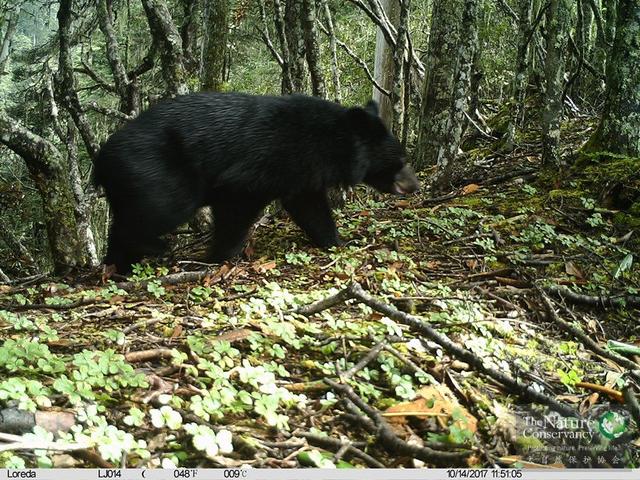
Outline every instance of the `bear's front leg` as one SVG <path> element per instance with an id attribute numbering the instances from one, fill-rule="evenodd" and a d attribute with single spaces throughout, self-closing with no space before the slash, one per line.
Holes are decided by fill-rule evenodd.
<path id="1" fill-rule="evenodd" d="M 290 215 L 294 221 L 306 234 L 315 245 L 322 248 L 327 248 L 333 246 L 338 246 L 344 243 L 340 238 L 331 211 L 326 192 L 305 192 L 282 200 L 283 207 Z"/>

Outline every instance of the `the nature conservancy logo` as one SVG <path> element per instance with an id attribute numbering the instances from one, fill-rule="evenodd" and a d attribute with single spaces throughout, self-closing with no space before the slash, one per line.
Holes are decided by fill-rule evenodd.
<path id="1" fill-rule="evenodd" d="M 616 439 L 623 435 L 626 430 L 627 430 L 628 422 L 627 418 L 615 411 L 607 411 L 598 419 L 598 429 L 603 436 L 609 439 Z"/>

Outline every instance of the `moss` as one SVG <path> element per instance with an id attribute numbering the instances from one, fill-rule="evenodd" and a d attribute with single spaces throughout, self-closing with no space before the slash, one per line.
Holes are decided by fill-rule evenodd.
<path id="1" fill-rule="evenodd" d="M 585 192 L 579 189 L 556 189 L 549 192 L 549 198 L 553 200 L 559 199 L 574 198 L 579 198 L 584 196 Z"/>
<path id="2" fill-rule="evenodd" d="M 622 227 L 626 229 L 636 229 L 640 228 L 640 216 L 636 215 L 632 215 L 624 212 L 619 212 L 613 216 L 613 221 L 616 226 Z"/>

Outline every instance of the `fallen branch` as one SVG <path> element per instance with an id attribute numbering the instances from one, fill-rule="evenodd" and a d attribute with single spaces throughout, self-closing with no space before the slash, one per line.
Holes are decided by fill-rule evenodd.
<path id="1" fill-rule="evenodd" d="M 571 408 L 519 381 L 507 374 L 494 369 L 485 365 L 482 359 L 478 357 L 468 350 L 459 346 L 445 335 L 440 333 L 418 318 L 400 311 L 395 308 L 376 299 L 367 294 L 358 282 L 352 282 L 347 288 L 328 298 L 310 305 L 305 311 L 316 313 L 348 299 L 355 299 L 367 305 L 376 311 L 392 319 L 408 326 L 416 332 L 443 347 L 445 351 L 470 365 L 478 371 L 502 384 L 514 393 L 526 400 L 546 405 L 564 416 L 580 418 L 580 414 Z"/>
<path id="2" fill-rule="evenodd" d="M 80 443 L 69 444 L 56 441 L 55 442 L 37 439 L 31 439 L 27 440 L 23 436 L 19 436 L 0 432 L 0 441 L 9 442 L 9 443 L 0 444 L 0 452 L 6 451 L 27 450 L 69 451 L 85 450 L 91 447 L 88 443 L 84 444 Z"/>
<path id="3" fill-rule="evenodd" d="M 305 432 L 296 432 L 294 436 L 306 439 L 309 444 L 331 451 L 339 451 L 344 449 L 342 456 L 347 459 L 353 458 L 357 458 L 363 461 L 369 468 L 385 468 L 385 465 L 353 445 L 353 444 L 326 436 Z"/>
<path id="4" fill-rule="evenodd" d="M 591 337 L 578 328 L 562 319 L 556 312 L 551 299 L 542 291 L 540 291 L 543 302 L 550 317 L 558 326 L 578 339 L 588 348 L 599 356 L 606 358 L 629 370 L 629 374 L 634 377 L 637 381 L 640 381 L 640 365 L 630 360 L 623 356 L 611 351 L 606 350 L 598 345 Z"/>
<path id="5" fill-rule="evenodd" d="M 640 296 L 632 295 L 606 296 L 591 296 L 577 293 L 566 287 L 559 286 L 545 288 L 546 292 L 560 298 L 575 304 L 583 305 L 605 309 L 610 308 L 621 308 L 625 307 L 640 308 Z"/>
<path id="6" fill-rule="evenodd" d="M 172 358 L 173 354 L 173 350 L 166 348 L 160 348 L 154 349 L 130 352 L 125 355 L 125 360 L 130 363 L 136 363 L 140 362 L 157 360 L 162 359 L 168 359 Z"/>
<path id="7" fill-rule="evenodd" d="M 101 300 L 88 298 L 82 298 L 77 301 L 65 304 L 48 304 L 44 303 L 26 304 L 22 305 L 18 304 L 12 305 L 4 304 L 0 304 L 0 309 L 14 311 L 19 311 L 43 309 L 56 310 L 67 310 L 76 308 L 80 306 L 88 305 L 96 303 Z"/>
<path id="8" fill-rule="evenodd" d="M 640 425 L 640 406 L 637 398 L 633 390 L 633 386 L 626 386 L 623 391 L 623 395 L 627 406 L 631 414 L 637 425 Z"/>
<path id="9" fill-rule="evenodd" d="M 211 270 L 207 269 L 208 270 L 175 273 L 143 281 L 130 281 L 120 282 L 116 284 L 117 287 L 125 290 L 140 287 L 145 288 L 150 281 L 158 282 L 162 285 L 176 285 L 182 283 L 201 282 L 206 276 L 215 273 Z"/>
<path id="10" fill-rule="evenodd" d="M 473 451 L 467 450 L 454 452 L 440 451 L 425 447 L 408 443 L 397 436 L 381 414 L 375 409 L 366 404 L 353 390 L 349 385 L 337 383 L 329 378 L 324 380 L 336 391 L 351 402 L 369 417 L 374 423 L 376 427 L 376 436 L 379 443 L 388 451 L 397 455 L 405 455 L 432 464 L 451 466 L 464 463 L 465 459 L 471 455 Z"/>

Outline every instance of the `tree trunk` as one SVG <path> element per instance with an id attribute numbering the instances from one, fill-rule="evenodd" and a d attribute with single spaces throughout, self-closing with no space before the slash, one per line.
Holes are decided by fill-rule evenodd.
<path id="1" fill-rule="evenodd" d="M 305 48 L 301 25 L 301 2 L 298 0 L 290 1 L 286 1 L 284 12 L 284 26 L 290 59 L 290 67 L 293 91 L 301 93 L 305 91 L 305 79 L 306 75 L 305 58 Z"/>
<path id="2" fill-rule="evenodd" d="M 408 40 L 408 23 L 410 0 L 401 0 L 400 6 L 399 17 L 397 23 L 396 45 L 393 55 L 393 64 L 394 68 L 393 75 L 391 93 L 391 102 L 393 117 L 391 128 L 397 137 L 402 139 L 405 144 L 407 136 L 405 129 L 408 124 L 405 120 L 408 113 L 404 110 L 408 108 L 408 98 L 407 91 L 411 89 L 410 78 L 410 63 L 407 50 Z"/>
<path id="3" fill-rule="evenodd" d="M 187 75 L 184 63 L 182 47 L 182 39 L 174 23 L 168 6 L 164 0 L 142 0 L 143 5 L 147 18 L 150 30 L 155 43 L 161 47 L 159 49 L 164 81 L 166 82 L 168 93 L 172 96 L 186 94 L 189 90 L 187 83 Z"/>
<path id="4" fill-rule="evenodd" d="M 307 64 L 308 66 L 311 79 L 312 92 L 314 96 L 325 98 L 326 94 L 324 78 L 322 74 L 320 63 L 320 50 L 317 37 L 316 20 L 316 8 L 313 0 L 302 0 L 301 5 L 301 19 Z"/>
<path id="5" fill-rule="evenodd" d="M 229 0 L 220 0 L 212 2 L 205 2 L 205 9 L 206 14 L 205 37 L 203 51 L 202 74 L 202 89 L 210 91 L 220 91 L 224 80 L 224 75 L 227 47 L 227 41 L 230 9 Z"/>
<path id="6" fill-rule="evenodd" d="M 461 20 L 464 0 L 435 0 L 433 9 L 432 20 L 427 56 L 425 64 L 425 77 L 424 81 L 415 165 L 418 170 L 441 163 L 447 139 L 448 133 L 453 87 L 456 69 L 456 63 Z"/>
<path id="7" fill-rule="evenodd" d="M 374 67 L 374 77 L 377 83 L 383 87 L 386 91 L 391 91 L 393 87 L 394 75 L 394 66 L 393 49 L 387 42 L 381 28 L 378 26 L 376 36 L 376 43 Z M 391 129 L 393 122 L 393 110 L 391 98 L 383 93 L 374 86 L 373 89 L 373 98 L 379 105 L 380 116 L 387 127 Z M 397 25 L 400 11 L 400 0 L 382 0 L 381 4 L 387 16 L 394 25 Z"/>
<path id="8" fill-rule="evenodd" d="M 58 35 L 60 45 L 59 48 L 59 80 L 58 84 L 59 102 L 68 110 L 76 125 L 84 142 L 87 151 L 92 159 L 95 159 L 99 150 L 99 146 L 90 123 L 89 122 L 80 103 L 76 89 L 73 71 L 72 55 L 70 45 L 70 31 L 72 19 L 71 4 L 72 6 L 72 0 L 61 0 L 58 15 L 59 30 Z"/>
<path id="9" fill-rule="evenodd" d="M 289 49 L 289 42 L 286 35 L 284 15 L 280 0 L 274 0 L 274 21 L 282 54 L 279 61 L 282 71 L 282 75 L 281 90 L 282 94 L 289 94 L 293 93 L 293 76 L 291 64 L 291 53 Z M 266 36 L 268 33 L 268 28 L 266 20 L 266 16 L 264 12 L 265 8 L 262 2 L 260 2 Z M 273 47 L 274 55 L 278 56 Z"/>
<path id="10" fill-rule="evenodd" d="M 458 66 L 455 77 L 452 102 L 450 108 L 450 115 L 447 138 L 445 144 L 441 147 L 444 151 L 438 160 L 436 176 L 433 183 L 436 191 L 441 191 L 449 189 L 451 183 L 457 181 L 463 174 L 456 162 L 456 158 L 460 147 L 468 104 L 471 72 L 474 56 L 478 46 L 478 8 L 480 0 L 465 0 L 464 8 L 461 25 L 461 32 L 465 33 L 461 39 L 456 57 Z"/>
<path id="11" fill-rule="evenodd" d="M 333 89 L 333 100 L 339 104 L 341 101 L 341 92 L 340 73 L 337 55 L 337 44 L 335 32 L 331 10 L 329 6 L 328 0 L 321 0 L 325 17 L 327 24 L 327 29 L 329 40 L 331 55 L 332 85 Z"/>
<path id="12" fill-rule="evenodd" d="M 542 145 L 542 155 L 543 163 L 560 165 L 559 145 L 560 141 L 560 129 L 562 109 L 564 76 L 565 69 L 564 54 L 567 48 L 568 29 L 570 12 L 566 0 L 551 0 L 550 5 L 546 13 L 547 17 L 547 56 L 545 62 L 545 78 L 543 102 L 542 123 L 543 134 Z"/>
<path id="13" fill-rule="evenodd" d="M 124 65 L 120 57 L 120 48 L 114 28 L 113 23 L 113 17 L 112 0 L 99 0 L 96 7 L 99 26 L 105 38 L 106 52 L 108 60 L 114 80 L 115 88 L 120 98 L 120 111 L 130 116 L 135 116 L 139 113 L 141 106 L 139 91 L 135 83 L 130 81 Z"/>
<path id="14" fill-rule="evenodd" d="M 598 128 L 585 147 L 585 151 L 598 152 L 610 152 L 631 157 L 640 157 L 640 10 L 640 3 L 636 0 L 619 0 L 614 44 L 607 62 L 607 84 L 604 111 Z"/>
<path id="15" fill-rule="evenodd" d="M 515 138 L 516 128 L 522 127 L 525 107 L 524 105 L 528 75 L 528 57 L 529 35 L 531 27 L 532 0 L 519 0 L 518 19 L 518 44 L 514 79 L 513 79 L 511 96 L 513 104 L 512 109 L 512 113 L 505 137 L 504 148 L 511 151 L 515 145 Z"/>
<path id="16" fill-rule="evenodd" d="M 11 11 L 7 12 L 6 30 L 2 38 L 2 42 L 0 45 L 0 75 L 6 74 L 5 69 L 10 53 L 10 49 L 14 33 L 16 29 L 20 11 L 20 5 L 15 5 Z"/>
<path id="17" fill-rule="evenodd" d="M 78 232 L 78 239 L 87 261 L 90 266 L 96 266 L 100 264 L 98 257 L 93 230 L 91 224 L 91 209 L 88 199 L 88 194 L 84 191 L 79 167 L 75 125 L 69 120 L 67 127 L 66 145 L 67 149 L 67 156 L 69 171 L 69 179 L 75 202 L 74 203 L 75 215 Z"/>
<path id="18" fill-rule="evenodd" d="M 74 201 L 70 186 L 69 177 L 62 155 L 53 144 L 22 126 L 14 119 L 0 111 L 0 142 L 23 158 L 29 171 L 31 177 L 42 199 L 44 217 L 54 268 L 57 273 L 63 273 L 83 263 L 82 255 L 80 251 L 74 212 Z"/>

